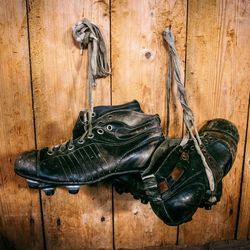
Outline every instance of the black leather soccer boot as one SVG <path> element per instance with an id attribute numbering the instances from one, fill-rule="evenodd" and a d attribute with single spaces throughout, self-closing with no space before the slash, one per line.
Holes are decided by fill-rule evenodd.
<path id="1" fill-rule="evenodd" d="M 145 189 L 150 201 L 151 206 L 156 215 L 163 220 L 166 224 L 175 226 L 191 220 L 194 213 L 200 207 L 210 208 L 220 200 L 222 189 L 222 179 L 228 172 L 231 168 L 235 158 L 239 136 L 236 127 L 229 121 L 222 119 L 215 119 L 206 123 L 201 129 L 199 133 L 202 142 L 201 149 L 212 172 L 215 186 L 213 192 L 211 192 L 207 175 L 202 161 L 200 156 L 196 151 L 193 140 L 189 140 L 186 144 L 170 145 L 166 140 L 156 150 L 151 160 L 150 166 L 146 169 L 142 175 Z"/>
<path id="2" fill-rule="evenodd" d="M 30 187 L 41 188 L 45 193 L 49 195 L 54 193 L 55 187 L 60 186 L 66 186 L 72 194 L 78 192 L 80 185 L 92 184 L 116 176 L 124 174 L 140 173 L 148 166 L 151 156 L 157 147 L 164 139 L 160 124 L 160 119 L 158 115 L 147 115 L 139 112 L 126 110 L 118 110 L 109 112 L 92 122 L 92 132 L 86 131 L 84 135 L 78 138 L 57 146 L 50 148 L 44 148 L 38 151 L 34 150 L 30 152 L 24 153 L 17 158 L 15 164 L 15 172 L 19 175 L 27 179 Z"/>
<path id="3" fill-rule="evenodd" d="M 140 199 L 143 204 L 148 204 L 148 199 L 144 189 L 143 183 L 141 177 L 141 175 L 137 173 L 138 174 L 131 174 L 119 176 L 115 178 L 111 178 L 106 181 L 112 183 L 115 189 L 119 194 L 126 193 L 131 193 L 135 199 Z M 121 105 L 116 105 L 98 106 L 94 107 L 93 114 L 93 121 L 105 114 L 111 111 L 120 110 L 133 110 L 138 112 L 142 112 L 139 102 L 135 100 Z M 84 111 L 80 111 L 80 112 L 73 129 L 73 139 L 77 138 L 84 134 L 87 128 L 88 124 L 88 110 Z"/>

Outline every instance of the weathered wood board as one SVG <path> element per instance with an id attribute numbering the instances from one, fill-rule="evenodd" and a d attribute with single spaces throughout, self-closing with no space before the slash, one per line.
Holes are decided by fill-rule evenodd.
<path id="1" fill-rule="evenodd" d="M 34 90 L 35 116 L 38 148 L 63 142 L 70 137 L 73 126 L 79 111 L 87 107 L 86 93 L 87 79 L 87 52 L 85 51 L 82 57 L 80 54 L 79 45 L 74 42 L 72 36 L 72 26 L 79 20 L 85 17 L 94 21 L 100 27 L 109 50 L 109 8 L 108 1 L 60 1 L 54 0 L 50 1 L 32 0 L 29 5 L 29 17 L 32 71 Z M 77 195 L 70 195 L 67 190 L 57 189 L 55 195 L 51 197 L 42 196 L 45 232 L 47 249 L 96 249 L 103 248 L 108 249 L 112 248 L 112 191 L 110 186 L 100 185 L 96 187 L 83 187 Z M 110 104 L 110 82 L 108 78 L 98 82 L 97 90 L 94 94 L 95 104 Z"/>
<path id="2" fill-rule="evenodd" d="M 179 244 L 193 244 L 206 242 L 216 240 L 233 239 L 235 234 L 239 199 L 245 138 L 245 134 L 247 119 L 248 102 L 250 85 L 249 84 L 249 59 L 250 51 L 244 42 L 249 41 L 249 26 L 244 23 L 244 20 L 249 19 L 249 3 L 246 1 L 189 1 L 188 10 L 187 58 L 186 73 L 186 86 L 191 107 L 196 115 L 197 124 L 201 124 L 206 120 L 218 117 L 226 118 L 235 123 L 239 131 L 240 137 L 237 155 L 233 168 L 223 181 L 223 195 L 221 201 L 210 211 L 199 209 L 191 222 L 179 227 Z"/>
<path id="3" fill-rule="evenodd" d="M 250 111 L 249 109 L 248 111 L 248 128 L 245 143 L 246 148 L 245 149 L 245 155 L 243 165 L 244 163 L 244 168 L 242 182 L 242 190 L 240 204 L 239 218 L 237 232 L 237 239 L 249 239 L 250 237 L 250 201 L 249 197 L 250 183 Z M 250 104 L 250 94 L 249 96 L 249 106 Z M 250 105 L 249 108 L 250 109 Z"/>
<path id="4" fill-rule="evenodd" d="M 0 0 L 0 88 L 0 156 L 0 249 L 43 249 L 43 242 L 41 222 L 41 215 L 39 201 L 39 193 L 28 189 L 25 180 L 15 175 L 13 169 L 14 162 L 16 155 L 25 150 L 29 150 L 34 148 L 34 137 L 32 109 L 32 101 L 30 80 L 28 40 L 26 10 L 26 2 L 18 0 L 8 1 Z"/>
<path id="5" fill-rule="evenodd" d="M 250 66 L 249 62 L 250 54 L 250 2 L 242 0 L 188 0 L 52 0 L 0 0 L 0 107 L 0 249 L 7 249 L 104 249 L 129 249 L 170 244 L 201 244 L 211 241 L 237 238 L 245 239 L 250 237 L 250 204 L 249 200 L 250 184 L 249 162 L 250 158 L 250 120 L 249 116 Z M 175 36 L 177 49 L 182 61 L 189 102 L 194 111 L 198 128 L 206 120 L 218 117 L 226 118 L 234 122 L 239 129 L 240 139 L 236 161 L 230 173 L 223 181 L 223 195 L 221 201 L 209 211 L 199 209 L 192 221 L 177 228 L 164 225 L 154 214 L 149 205 L 143 205 L 129 194 L 118 194 L 107 184 L 81 188 L 78 195 L 71 195 L 64 189 L 57 189 L 55 196 L 47 197 L 42 193 L 42 208 L 38 191 L 28 189 L 25 181 L 15 175 L 13 171 L 14 159 L 18 153 L 35 148 L 36 143 L 39 148 L 60 143 L 70 138 L 73 126 L 79 111 L 87 107 L 87 51 L 80 55 L 79 46 L 72 39 L 71 28 L 76 22 L 85 17 L 91 19 L 99 26 L 104 36 L 108 51 L 111 55 L 112 71 L 111 77 L 97 81 L 97 87 L 94 93 L 94 105 L 118 104 L 137 99 L 146 113 L 159 113 L 162 120 L 163 131 L 166 131 L 166 87 L 167 51 L 162 38 L 162 32 L 166 26 L 171 25 Z M 177 99 L 173 98 L 171 102 L 171 137 L 181 137 L 183 125 L 182 117 Z M 43 227 L 45 234 L 45 248 L 43 240 Z M 32 107 L 34 102 L 34 122 Z M 32 55 L 29 59 L 29 46 Z M 43 213 L 43 221 L 41 217 L 41 208 Z"/>
<path id="6" fill-rule="evenodd" d="M 140 103 L 142 108 L 145 112 L 153 114 L 156 113 L 160 114 L 165 129 L 166 111 L 166 74 L 167 52 L 163 42 L 162 33 L 166 26 L 171 25 L 173 30 L 176 35 L 177 47 L 183 61 L 185 57 L 186 21 L 186 1 L 154 1 L 150 0 L 144 1 L 119 1 L 113 0 L 111 7 L 111 29 L 112 63 L 112 103 L 115 104 L 130 101 L 136 98 Z M 129 194 L 124 195 L 115 194 L 114 199 L 114 235 L 116 248 L 132 248 L 148 246 L 155 246 L 167 244 L 175 244 L 177 236 L 177 232 L 176 227 L 168 227 L 161 222 L 152 211 L 149 205 L 144 205 L 137 201 Z M 176 136 L 181 134 L 182 125 L 181 114 L 176 112 L 172 117 L 171 128 L 171 134 Z M 172 109 L 176 111 L 176 100 L 173 100 Z"/>

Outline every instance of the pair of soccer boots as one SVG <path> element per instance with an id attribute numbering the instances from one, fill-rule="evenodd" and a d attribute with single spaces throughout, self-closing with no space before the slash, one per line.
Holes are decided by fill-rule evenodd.
<path id="1" fill-rule="evenodd" d="M 201 149 L 213 174 L 215 185 L 214 192 L 210 191 L 207 176 L 200 157 L 197 153 L 192 140 L 182 145 L 181 140 L 164 138 L 160 123 L 159 115 L 150 115 L 143 113 L 137 100 L 122 105 L 112 106 L 96 106 L 92 114 L 91 133 L 89 133 L 89 125 L 88 112 L 81 111 L 73 130 L 73 138 L 63 144 L 23 153 L 17 157 L 15 164 L 15 173 L 27 179 L 29 187 L 42 189 L 48 195 L 54 194 L 56 187 L 64 186 L 73 194 L 77 193 L 81 185 L 89 185 L 103 181 L 113 183 L 117 192 L 129 192 L 137 199 L 141 199 L 142 203 L 150 202 L 153 211 L 168 225 L 178 225 L 190 220 L 198 207 L 209 208 L 220 200 L 222 192 L 222 179 L 229 171 L 234 161 L 239 137 L 236 127 L 229 121 L 222 119 L 209 120 L 199 131 L 202 142 Z"/>

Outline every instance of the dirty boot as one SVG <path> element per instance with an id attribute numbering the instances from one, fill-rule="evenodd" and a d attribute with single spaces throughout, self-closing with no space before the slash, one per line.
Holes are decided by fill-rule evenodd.
<path id="1" fill-rule="evenodd" d="M 142 175 L 144 186 L 152 208 L 156 215 L 163 220 L 166 224 L 175 226 L 191 220 L 193 215 L 198 207 L 204 207 L 208 209 L 219 201 L 222 193 L 222 179 L 228 172 L 231 168 L 235 158 L 239 136 L 236 127 L 229 121 L 222 119 L 215 119 L 208 122 L 200 129 L 201 149 L 212 172 L 215 186 L 214 190 L 211 192 L 207 175 L 200 156 L 196 150 L 193 140 L 189 140 L 183 147 L 181 144 L 175 145 L 170 145 L 166 139 L 157 149 L 151 160 L 150 166 L 146 169 Z"/>
<path id="2" fill-rule="evenodd" d="M 48 148 L 47 147 L 37 151 L 26 152 L 17 157 L 15 164 L 15 172 L 19 175 L 27 179 L 30 187 L 42 189 L 45 193 L 49 195 L 53 194 L 57 186 L 66 186 L 71 193 L 77 193 L 81 185 L 92 184 L 114 177 L 125 174 L 140 173 L 148 166 L 151 156 L 157 147 L 164 139 L 160 124 L 160 119 L 158 115 L 147 115 L 139 112 L 127 110 L 118 110 L 109 112 L 93 121 L 86 131 L 81 137 L 68 141 L 63 144 Z"/>

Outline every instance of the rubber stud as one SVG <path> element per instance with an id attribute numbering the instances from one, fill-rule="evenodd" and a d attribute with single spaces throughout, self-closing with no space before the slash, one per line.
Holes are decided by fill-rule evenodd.
<path id="1" fill-rule="evenodd" d="M 143 204 L 147 204 L 148 202 L 148 200 L 146 199 L 141 199 L 141 203 Z"/>
<path id="2" fill-rule="evenodd" d="M 79 192 L 80 186 L 78 185 L 69 185 L 71 186 L 66 186 L 66 188 L 67 188 L 69 193 L 72 194 L 77 194 Z"/>
<path id="3" fill-rule="evenodd" d="M 211 210 L 212 206 L 210 205 L 205 205 L 205 210 Z"/>
<path id="4" fill-rule="evenodd" d="M 115 188 L 116 192 L 120 194 L 120 196 L 123 192 L 124 194 L 124 189 L 123 189 L 120 187 L 116 186 Z"/>
<path id="5" fill-rule="evenodd" d="M 137 200 L 140 198 L 139 196 L 135 195 L 133 195 L 133 198 Z"/>
<path id="6" fill-rule="evenodd" d="M 55 191 L 55 188 L 53 187 L 46 187 L 48 188 L 43 188 L 42 191 L 44 191 L 47 196 L 51 196 L 54 195 Z"/>

